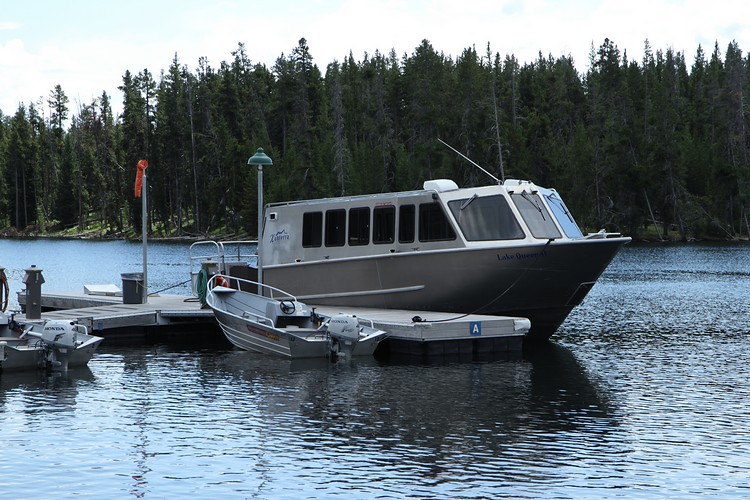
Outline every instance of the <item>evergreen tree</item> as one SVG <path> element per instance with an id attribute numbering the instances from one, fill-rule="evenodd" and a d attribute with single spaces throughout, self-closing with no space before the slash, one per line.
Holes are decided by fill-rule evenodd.
<path id="1" fill-rule="evenodd" d="M 739 46 L 734 40 L 728 46 L 725 60 L 726 76 L 726 88 L 722 97 L 727 127 L 726 146 L 726 163 L 736 185 L 731 187 L 732 191 L 732 201 L 728 208 L 729 212 L 727 222 L 732 234 L 738 232 L 750 204 L 750 166 L 748 160 L 748 135 L 746 129 L 745 106 L 744 91 L 747 85 L 747 73 Z"/>
<path id="2" fill-rule="evenodd" d="M 424 39 L 411 54 L 367 54 L 358 62 L 353 54 L 327 65 L 325 76 L 317 68 L 305 38 L 287 56 L 282 54 L 271 69 L 252 63 L 243 43 L 214 71 L 202 57 L 193 73 L 175 57 L 156 83 L 149 70 L 122 75 L 123 113 L 115 118 L 106 92 L 70 117 L 67 97 L 59 85 L 52 90 L 45 106 L 21 106 L 13 117 L 0 115 L 0 226 L 43 232 L 51 222 L 114 234 L 140 229 L 140 205 L 132 195 L 137 160 L 148 159 L 152 229 L 167 234 L 229 232 L 256 233 L 257 175 L 245 162 L 260 145 L 275 161 L 265 178 L 265 200 L 271 201 L 418 188 L 426 178 L 451 177 L 461 185 L 481 185 L 488 179 L 437 141 L 442 139 L 499 177 L 527 178 L 560 190 L 585 228 L 621 230 L 635 236 L 655 225 L 660 236 L 677 228 L 683 241 L 699 234 L 727 238 L 750 232 L 750 157 L 744 96 L 749 84 L 750 63 L 733 40 L 723 57 L 717 44 L 708 59 L 700 46 L 690 68 L 680 52 L 654 50 L 646 39 L 641 62 L 632 61 L 609 38 L 591 52 L 589 71 L 580 76 L 571 57 L 540 56 L 522 67 L 513 55 L 487 52 L 481 57 L 473 47 L 465 49 L 455 61 L 438 52 Z"/>
<path id="3" fill-rule="evenodd" d="M 8 190 L 7 159 L 8 135 L 9 125 L 8 127 L 9 118 L 3 115 L 0 110 L 0 228 L 9 226 L 9 214 L 10 212 L 8 196 Z"/>
<path id="4" fill-rule="evenodd" d="M 119 87 L 123 94 L 123 112 L 121 120 L 121 126 L 123 130 L 123 148 L 124 168 L 135 178 L 137 162 L 142 159 L 150 160 L 150 146 L 153 127 L 153 101 L 155 84 L 148 69 L 143 71 L 134 77 L 128 70 L 123 77 L 123 85 Z M 140 203 L 136 203 L 134 196 L 128 196 L 121 202 L 127 207 L 131 218 L 130 222 L 138 233 L 141 229 L 141 216 Z M 148 181 L 155 169 L 153 163 L 149 162 Z"/>
<path id="5" fill-rule="evenodd" d="M 630 170 L 633 164 L 627 132 L 628 116 L 625 99 L 628 94 L 622 68 L 622 59 L 619 49 L 612 41 L 606 39 L 596 54 L 596 58 L 586 77 L 589 109 L 587 119 L 593 157 L 590 172 L 587 176 L 591 190 L 587 197 L 594 200 L 595 214 L 594 224 L 599 227 L 617 229 L 624 216 L 631 225 L 637 217 L 632 214 L 624 214 L 620 211 L 639 206 L 637 201 L 638 194 L 632 183 L 628 182 Z"/>
<path id="6" fill-rule="evenodd" d="M 60 217 L 56 208 L 56 196 L 59 191 L 58 186 L 60 182 L 60 168 L 65 136 L 65 130 L 64 126 L 69 116 L 68 104 L 69 100 L 60 85 L 56 85 L 51 92 L 47 103 L 50 110 L 50 116 L 48 126 L 40 135 L 40 149 L 46 153 L 42 157 L 42 209 L 46 221 Z M 51 133 L 49 136 L 46 132 L 48 129 Z"/>
<path id="7" fill-rule="evenodd" d="M 24 106 L 20 105 L 16 113 L 10 121 L 6 153 L 7 162 L 5 172 L 8 191 L 8 212 L 11 226 L 19 230 L 23 230 L 37 222 L 36 213 L 36 187 L 34 183 L 37 160 L 37 151 L 34 137 L 34 133 L 30 118 L 35 113 L 32 108 L 28 113 Z"/>
<path id="8" fill-rule="evenodd" d="M 423 40 L 411 57 L 404 60 L 403 67 L 403 109 L 401 139 L 404 143 L 409 156 L 409 166 L 407 171 L 398 173 L 403 177 L 402 184 L 413 188 L 421 186 L 422 180 L 447 176 L 454 165 L 453 159 L 447 156 L 444 148 L 436 140 L 440 137 L 450 137 L 446 134 L 451 128 L 452 114 L 447 111 L 452 109 L 451 94 L 445 89 L 454 89 L 450 68 L 454 64 L 442 54 L 438 54 L 428 40 Z"/>
<path id="9" fill-rule="evenodd" d="M 192 205 L 191 200 L 192 183 L 188 182 L 191 176 L 190 145 L 190 123 L 186 77 L 186 67 L 181 69 L 176 54 L 167 74 L 162 77 L 157 90 L 156 123 L 155 138 L 158 145 L 158 158 L 159 172 L 154 174 L 155 181 L 152 186 L 154 195 L 152 200 L 155 212 L 166 230 L 182 234 L 185 214 L 184 209 Z"/>
<path id="10" fill-rule="evenodd" d="M 77 164 L 74 152 L 74 136 L 71 132 L 65 135 L 61 152 L 60 175 L 60 181 L 58 185 L 56 211 L 56 216 L 64 230 L 78 224 L 78 201 L 80 174 Z"/>

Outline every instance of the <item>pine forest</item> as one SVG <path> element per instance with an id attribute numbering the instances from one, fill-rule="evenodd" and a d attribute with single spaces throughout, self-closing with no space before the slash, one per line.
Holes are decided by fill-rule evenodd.
<path id="1" fill-rule="evenodd" d="M 192 71 L 176 56 L 157 77 L 146 68 L 138 72 L 125 71 L 121 82 L 113 82 L 122 92 L 122 113 L 113 114 L 111 97 L 105 92 L 91 102 L 73 104 L 59 84 L 37 103 L 0 111 L 0 232 L 4 235 L 67 235 L 127 238 L 141 234 L 141 201 L 133 196 L 137 161 L 147 159 L 149 235 L 168 237 L 257 235 L 257 171 L 246 162 L 261 146 L 274 164 L 264 169 L 264 202 L 418 189 L 426 179 L 450 178 L 462 187 L 486 184 L 494 181 L 440 141 L 445 142 L 500 179 L 526 179 L 559 191 L 585 232 L 606 229 L 642 239 L 746 239 L 750 230 L 750 130 L 744 97 L 750 81 L 750 58 L 744 58 L 735 41 L 724 50 L 717 45 L 708 54 L 699 46 L 692 57 L 669 49 L 655 49 L 645 40 L 642 54 L 632 58 L 609 39 L 591 49 L 586 74 L 578 72 L 571 57 L 538 56 L 538 60 L 521 65 L 514 56 L 470 47 L 454 58 L 445 56 L 425 39 L 410 55 L 367 53 L 359 61 L 352 55 L 319 69 L 304 38 L 288 54 L 279 56 L 272 68 L 253 62 L 243 43 L 217 69 L 201 58 Z"/>

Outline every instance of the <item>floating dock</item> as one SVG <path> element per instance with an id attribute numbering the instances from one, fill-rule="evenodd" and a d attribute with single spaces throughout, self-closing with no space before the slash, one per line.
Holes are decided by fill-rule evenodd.
<path id="1" fill-rule="evenodd" d="M 353 315 L 390 334 L 389 338 L 381 344 L 380 353 L 384 351 L 389 355 L 420 356 L 477 356 L 521 352 L 529 322 L 526 318 L 436 312 L 310 305 L 319 313 L 330 316 L 340 313 Z M 197 298 L 190 296 L 166 295 L 150 295 L 146 304 L 125 304 L 120 296 L 84 293 L 62 292 L 50 292 L 41 294 L 41 319 L 27 319 L 24 313 L 16 315 L 16 320 L 23 324 L 42 322 L 46 320 L 70 320 L 84 326 L 93 334 L 115 340 L 146 340 L 164 335 L 172 336 L 198 332 L 222 335 L 212 310 L 201 306 Z M 18 293 L 18 300 L 22 310 L 26 311 L 26 294 Z"/>
<path id="2" fill-rule="evenodd" d="M 70 320 L 86 327 L 91 332 L 102 337 L 125 339 L 142 338 L 172 331 L 183 331 L 208 330 L 220 335 L 212 310 L 207 308 L 202 308 L 197 298 L 187 296 L 169 295 L 152 295 L 148 297 L 148 302 L 143 304 L 124 304 L 121 297 L 68 292 L 51 292 L 41 294 L 41 319 L 28 319 L 24 313 L 16 315 L 16 320 L 21 323 L 33 323 L 48 320 Z M 26 311 L 26 294 L 18 293 L 18 300 L 22 310 Z"/>
<path id="3" fill-rule="evenodd" d="M 326 306 L 311 306 L 316 312 L 331 316 L 341 313 L 352 315 L 371 322 L 374 327 L 388 332 L 389 336 L 382 344 L 389 354 L 411 356 L 456 356 L 460 357 L 490 355 L 521 351 L 526 332 L 530 326 L 529 319 L 516 317 L 425 311 Z"/>

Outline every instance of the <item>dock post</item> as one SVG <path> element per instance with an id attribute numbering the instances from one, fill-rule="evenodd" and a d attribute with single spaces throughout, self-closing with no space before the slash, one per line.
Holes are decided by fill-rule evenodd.
<path id="1" fill-rule="evenodd" d="M 148 184 L 146 170 L 144 167 L 142 180 L 143 182 L 142 205 L 142 239 L 143 267 L 142 276 L 143 280 L 142 287 L 139 291 L 142 297 L 140 303 L 145 304 L 148 302 L 148 276 L 147 272 L 148 252 L 148 201 Z"/>
<path id="2" fill-rule="evenodd" d="M 42 269 L 37 268 L 33 264 L 31 267 L 25 270 L 25 274 L 23 281 L 26 287 L 26 319 L 41 319 L 41 291 L 42 285 L 45 281 L 42 273 Z"/>
<path id="3" fill-rule="evenodd" d="M 258 148 L 255 154 L 249 158 L 247 164 L 257 166 L 258 174 L 258 211 L 257 248 L 256 252 L 257 256 L 257 271 L 258 295 L 263 295 L 263 273 L 261 252 L 263 233 L 263 165 L 273 165 L 272 159 L 265 154 L 262 148 Z"/>

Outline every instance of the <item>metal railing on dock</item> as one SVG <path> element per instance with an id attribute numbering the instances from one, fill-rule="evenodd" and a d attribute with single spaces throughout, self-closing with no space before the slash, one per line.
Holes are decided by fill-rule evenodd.
<path id="1" fill-rule="evenodd" d="M 192 290 L 195 292 L 197 278 L 202 269 L 206 269 L 209 275 L 220 274 L 229 274 L 227 263 L 242 263 L 248 266 L 253 263 L 257 263 L 257 240 L 217 241 L 207 240 L 193 243 L 189 249 L 189 258 L 190 274 Z"/>

